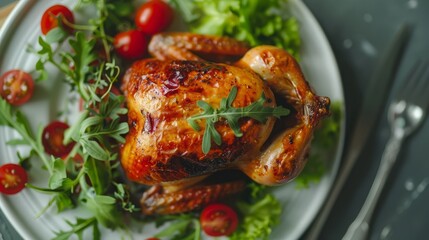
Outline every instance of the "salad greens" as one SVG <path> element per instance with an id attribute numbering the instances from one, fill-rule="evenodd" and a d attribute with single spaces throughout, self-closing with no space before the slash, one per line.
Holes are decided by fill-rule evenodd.
<path id="1" fill-rule="evenodd" d="M 49 78 L 48 68 L 53 67 L 63 74 L 65 82 L 74 90 L 78 92 L 84 103 L 84 110 L 65 135 L 65 142 L 75 142 L 73 149 L 65 159 L 46 156 L 41 141 L 42 127 L 34 134 L 29 125 L 28 120 L 21 111 L 10 106 L 5 100 L 0 99 L 0 125 L 6 125 L 16 130 L 21 137 L 7 141 L 9 145 L 26 145 L 31 149 L 29 156 L 17 156 L 23 161 L 36 157 L 40 159 L 49 176 L 47 186 L 35 186 L 28 183 L 29 188 L 53 196 L 40 215 L 53 205 L 60 212 L 80 206 L 92 213 L 92 217 L 66 221 L 70 228 L 56 233 L 56 239 L 68 239 L 74 235 L 83 240 L 86 229 L 92 232 L 92 239 L 101 239 L 100 225 L 112 229 L 128 227 L 123 222 L 130 214 L 140 211 L 133 200 L 129 184 L 125 184 L 121 172 L 117 154 L 119 145 L 125 141 L 123 135 L 128 132 L 128 124 L 120 118 L 128 111 L 123 105 L 124 97 L 113 94 L 111 90 L 118 81 L 121 74 L 121 61 L 115 58 L 111 48 L 112 36 L 130 26 L 132 19 L 133 7 L 132 0 L 80 0 L 76 6 L 77 10 L 93 6 L 96 11 L 95 17 L 82 25 L 74 24 L 75 34 L 71 35 L 60 26 L 50 31 L 47 36 L 38 38 L 38 48 L 29 48 L 40 58 L 35 67 L 39 74 L 38 82 Z M 284 48 L 297 57 L 300 45 L 297 20 L 283 13 L 288 12 L 286 1 L 280 0 L 265 0 L 261 1 L 245 0 L 215 0 L 211 1 L 195 0 L 171 0 L 179 10 L 191 30 L 200 33 L 230 36 L 247 42 L 251 45 L 270 44 Z M 248 184 L 247 192 L 236 204 L 242 222 L 230 239 L 268 239 L 273 227 L 279 222 L 282 206 L 268 188 L 252 182 Z M 269 116 L 283 116 L 290 112 L 284 108 L 266 108 L 262 106 L 265 100 L 263 96 L 253 104 L 241 109 L 232 108 L 231 104 L 238 90 L 234 87 L 227 98 L 222 100 L 220 108 L 216 109 L 201 100 L 198 104 L 205 112 L 188 119 L 189 124 L 197 131 L 200 127 L 197 121 L 202 118 L 206 120 L 204 152 L 209 152 L 211 140 L 220 145 L 219 134 L 213 127 L 215 122 L 225 117 L 237 136 L 242 134 L 237 126 L 238 119 L 244 116 L 251 117 L 263 122 Z M 300 188 L 307 187 L 321 178 L 329 161 L 325 148 L 333 148 L 338 138 L 341 111 L 338 105 L 333 105 L 333 117 L 324 121 L 315 134 L 314 151 L 303 173 L 296 180 Z M 159 217 L 154 220 L 159 227 L 168 221 L 169 225 L 154 237 L 174 239 L 201 239 L 201 228 L 197 213 L 192 213 Z"/>
<path id="2" fill-rule="evenodd" d="M 91 227 L 92 227 L 93 230 L 92 239 L 101 239 L 101 234 L 95 217 L 87 219 L 77 218 L 75 223 L 69 222 L 71 221 L 66 220 L 66 223 L 72 228 L 68 231 L 61 231 L 56 233 L 57 236 L 52 240 L 65 240 L 70 239 L 75 233 L 79 239 L 84 239 L 83 236 L 85 230 Z"/>
<path id="3" fill-rule="evenodd" d="M 274 45 L 285 49 L 298 59 L 301 42 L 297 20 L 291 14 L 286 0 L 263 0 L 259 1 L 251 0 L 214 0 L 210 1 L 200 0 L 169 0 L 174 3 L 192 32 L 215 35 L 225 36 L 229 36 L 239 40 L 247 42 L 252 46 L 262 45 L 263 44 Z"/>
<path id="4" fill-rule="evenodd" d="M 273 227 L 277 225 L 279 222 L 282 211 L 282 207 L 280 203 L 273 194 L 270 193 L 267 187 L 255 183 L 251 183 L 247 186 L 250 188 L 250 196 L 247 201 L 243 200 L 237 202 L 237 206 L 242 216 L 242 221 L 238 228 L 230 237 L 231 240 L 250 239 L 268 239 Z"/>
<path id="5" fill-rule="evenodd" d="M 268 239 L 273 227 L 279 223 L 280 218 L 282 211 L 282 207 L 280 203 L 270 191 L 268 187 L 252 182 L 250 182 L 247 186 L 246 190 L 242 197 L 235 204 L 238 213 L 241 217 L 241 222 L 236 230 L 229 238 L 230 240 L 255 239 Z M 155 237 L 171 239 L 172 240 L 181 240 L 185 239 L 190 240 L 196 240 L 201 239 L 201 227 L 198 220 L 198 215 L 194 213 L 177 215 L 163 216 L 157 219 L 157 225 L 161 226 L 168 221 L 169 225 L 156 235 Z"/>
<path id="6" fill-rule="evenodd" d="M 161 226 L 166 223 L 170 224 L 161 231 L 154 236 L 158 238 L 167 238 L 173 240 L 200 240 L 202 231 L 201 230 L 201 225 L 198 218 L 197 214 L 193 213 L 187 213 L 189 214 L 172 215 L 160 216 L 156 221 L 157 227 Z"/>
<path id="7" fill-rule="evenodd" d="M 52 157 L 48 158 L 41 142 L 42 126 L 36 136 L 32 133 L 25 116 L 18 110 L 12 109 L 2 98 L 0 102 L 0 124 L 12 126 L 21 135 L 21 139 L 12 140 L 9 144 L 31 146 L 31 155 L 37 155 L 42 161 L 49 174 L 48 186 L 44 187 L 27 184 L 27 186 L 37 191 L 52 195 L 51 200 L 40 214 L 47 210 L 50 206 L 56 205 L 58 212 L 79 206 L 83 207 L 92 213 L 94 217 L 89 219 L 77 219 L 76 223 L 67 222 L 71 227 L 70 231 L 58 232 L 58 239 L 65 239 L 74 234 L 81 236 L 84 230 L 92 226 L 95 239 L 100 239 L 98 224 L 111 229 L 125 227 L 123 219 L 126 213 L 139 211 L 130 198 L 129 187 L 125 185 L 119 169 L 118 152 L 119 145 L 125 141 L 123 135 L 128 132 L 128 124 L 120 118 L 127 113 L 127 109 L 123 106 L 124 97 L 115 95 L 111 91 L 114 84 L 119 80 L 120 69 L 111 53 L 111 37 L 107 35 L 105 28 L 112 16 L 116 16 L 114 5 L 116 1 L 93 0 L 80 2 L 79 6 L 84 7 L 91 5 L 97 5 L 97 16 L 85 25 L 75 25 L 76 33 L 72 36 L 64 30 L 61 25 L 48 33 L 46 37 L 39 37 L 39 47 L 28 49 L 39 56 L 39 60 L 36 64 L 36 70 L 40 73 L 38 81 L 46 80 L 49 76 L 46 69 L 51 65 L 63 74 L 65 82 L 78 92 L 84 103 L 84 110 L 79 118 L 65 134 L 64 143 L 76 142 L 70 154 L 64 159 Z M 65 46 L 69 47 L 70 51 L 64 51 Z"/>
<path id="8" fill-rule="evenodd" d="M 44 164 L 49 173 L 52 174 L 53 170 L 48 157 L 45 155 L 43 146 L 41 141 L 41 137 L 42 130 L 40 129 L 36 137 L 33 133 L 29 124 L 28 120 L 21 111 L 11 108 L 7 101 L 0 97 L 0 112 L 3 114 L 0 114 L 0 125 L 7 126 L 11 127 L 17 131 L 21 137 L 20 139 L 14 139 L 7 142 L 7 144 L 15 146 L 24 145 L 30 146 L 32 150 L 30 154 L 38 156 Z M 23 157 L 19 155 L 19 158 L 22 159 Z"/>

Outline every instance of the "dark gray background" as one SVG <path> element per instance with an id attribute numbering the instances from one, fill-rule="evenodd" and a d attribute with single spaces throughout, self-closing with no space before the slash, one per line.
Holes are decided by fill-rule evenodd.
<path id="1" fill-rule="evenodd" d="M 428 56 L 429 50 L 429 0 L 303 0 L 316 17 L 325 32 L 332 47 L 340 69 L 346 98 L 348 134 L 356 116 L 354 109 L 358 109 L 374 68 L 375 64 L 400 25 L 405 22 L 414 25 L 413 34 L 400 66 L 392 93 L 396 92 L 405 77 L 407 70 L 415 59 Z M 374 217 L 370 239 L 427 239 L 429 226 L 429 193 L 425 188 L 429 181 L 429 121 L 425 121 L 419 132 L 415 134 L 408 140 L 400 154 L 398 163 L 394 168 Z M 389 134 L 385 110 L 380 115 L 378 125 L 354 169 L 331 213 L 319 239 L 341 239 L 351 221 L 354 219 L 365 198 L 377 169 L 380 157 Z M 0 212 L 0 239 L 20 239 L 17 234 Z M 0 6 L 5 5 L 12 0 L 0 0 Z"/>
<path id="2" fill-rule="evenodd" d="M 392 93 L 396 92 L 400 88 L 408 69 L 416 58 L 428 58 L 429 50 L 429 1 L 423 0 L 304 0 L 323 28 L 332 47 L 339 66 L 345 91 L 348 122 L 348 133 L 356 116 L 354 109 L 358 109 L 376 63 L 397 30 L 399 25 L 403 23 L 413 24 L 414 28 L 409 44 L 401 63 Z M 398 163 L 394 168 L 376 211 L 374 217 L 370 239 L 428 239 L 429 215 L 429 193 L 425 188 L 429 180 L 429 121 L 425 121 L 419 132 L 415 134 L 407 141 L 399 156 Z M 380 114 L 378 127 L 373 133 L 371 138 L 353 170 L 322 231 L 320 239 L 340 239 L 356 216 L 368 192 L 379 163 L 383 149 L 389 135 L 389 130 L 385 111 Z"/>

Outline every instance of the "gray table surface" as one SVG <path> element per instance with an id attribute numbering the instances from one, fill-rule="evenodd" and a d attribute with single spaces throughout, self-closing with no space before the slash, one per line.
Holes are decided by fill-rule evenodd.
<path id="1" fill-rule="evenodd" d="M 424 57 L 428 58 L 429 52 L 429 1 L 423 0 L 321 0 L 303 0 L 316 17 L 324 30 L 332 47 L 339 66 L 345 91 L 348 122 L 349 128 L 353 123 L 357 113 L 352 109 L 358 109 L 361 99 L 378 59 L 400 24 L 405 22 L 414 25 L 414 30 L 402 61 L 402 65 L 398 69 L 397 79 L 393 88 L 393 93 L 399 89 L 408 69 L 415 59 Z M 394 168 L 374 216 L 370 239 L 428 239 L 429 215 L 429 193 L 425 188 L 429 181 L 428 143 L 429 139 L 429 120 L 426 120 L 420 130 L 405 142 L 405 146 L 400 153 L 398 163 Z M 320 235 L 320 239 L 340 239 L 356 216 L 365 198 L 377 170 L 383 149 L 389 135 L 385 110 L 380 115 L 378 127 L 373 133 L 371 138 L 351 174 L 329 217 Z"/>
<path id="2" fill-rule="evenodd" d="M 392 91 L 397 91 L 406 74 L 407 69 L 415 59 L 429 55 L 429 0 L 303 0 L 316 17 L 325 32 L 332 47 L 340 69 L 346 98 L 348 134 L 356 116 L 354 109 L 358 109 L 363 94 L 367 86 L 375 64 L 400 24 L 406 22 L 414 25 L 414 31 L 408 47 L 398 70 L 397 79 Z M 429 120 L 424 123 L 419 132 L 406 141 L 403 149 L 400 154 L 398 163 L 394 168 L 376 211 L 371 229 L 370 239 L 427 239 L 429 224 L 429 192 L 425 188 L 429 181 L 429 163 L 428 159 L 429 125 Z M 377 169 L 381 155 L 389 134 L 385 110 L 380 115 L 378 127 L 373 133 L 371 138 L 353 170 L 322 231 L 319 239 L 341 239 L 348 226 L 355 217 L 364 201 Z M 21 239 L 0 211 L 0 239 Z M 11 0 L 0 0 L 0 6 L 4 5 Z"/>

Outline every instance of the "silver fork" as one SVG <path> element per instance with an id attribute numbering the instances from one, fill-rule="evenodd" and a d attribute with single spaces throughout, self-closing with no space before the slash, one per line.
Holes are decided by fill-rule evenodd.
<path id="1" fill-rule="evenodd" d="M 404 87 L 400 91 L 400 92 L 392 102 L 389 107 L 388 112 L 388 119 L 391 129 L 391 135 L 387 143 L 381 159 L 380 165 L 370 190 L 364 204 L 355 220 L 352 222 L 342 240 L 362 240 L 367 239 L 370 228 L 370 222 L 375 208 L 391 169 L 396 161 L 403 140 L 418 128 L 426 117 L 426 112 L 429 105 L 429 66 L 428 62 L 418 61 L 411 70 Z"/>

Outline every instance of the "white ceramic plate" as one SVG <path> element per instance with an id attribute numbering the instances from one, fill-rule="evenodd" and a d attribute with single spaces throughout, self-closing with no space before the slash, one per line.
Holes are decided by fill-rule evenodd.
<path id="1" fill-rule="evenodd" d="M 312 14 L 300 0 L 291 0 L 292 14 L 298 18 L 301 28 L 301 34 L 303 43 L 301 63 L 307 79 L 320 95 L 328 96 L 334 101 L 344 102 L 342 86 L 335 60 L 328 42 L 323 32 Z M 39 21 L 41 14 L 53 3 L 49 1 L 20 1 L 0 32 L 0 73 L 15 68 L 19 68 L 29 72 L 33 71 L 37 58 L 32 54 L 25 51 L 28 44 L 37 46 L 37 39 L 40 34 Z M 275 190 L 276 194 L 285 206 L 280 225 L 274 231 L 270 239 L 296 239 L 300 237 L 316 215 L 330 188 L 334 179 L 342 151 L 344 135 L 344 121 L 342 122 L 340 139 L 336 152 L 332 157 L 335 162 L 320 182 L 309 189 L 297 191 L 293 183 L 286 185 Z M 0 195 L 0 205 L 1 209 L 21 236 L 25 239 L 48 239 L 53 237 L 55 232 L 66 228 L 65 219 L 74 221 L 77 215 L 84 217 L 88 214 L 79 209 L 59 214 L 55 212 L 55 208 L 51 208 L 47 213 L 36 219 L 36 215 L 49 202 L 50 196 L 26 189 L 19 194 L 12 196 L 6 196 Z M 56 118 L 56 113 L 65 106 L 67 87 L 54 83 L 56 81 L 47 81 L 38 86 L 31 101 L 21 108 L 30 119 L 33 129 L 45 125 Z M 26 150 L 6 146 L 6 141 L 16 134 L 10 129 L 2 127 L 0 131 L 0 164 L 11 162 L 17 162 L 16 151 L 24 151 Z M 128 236 L 123 232 L 112 232 L 104 230 L 103 239 L 118 239 L 122 236 L 143 239 L 151 236 L 155 231 L 154 226 L 149 224 Z M 33 166 L 29 178 L 34 185 L 45 186 L 46 182 L 45 171 Z M 70 0 L 60 1 L 64 5 L 72 6 L 74 1 Z M 54 80 L 57 73 L 53 71 L 49 76 Z"/>

